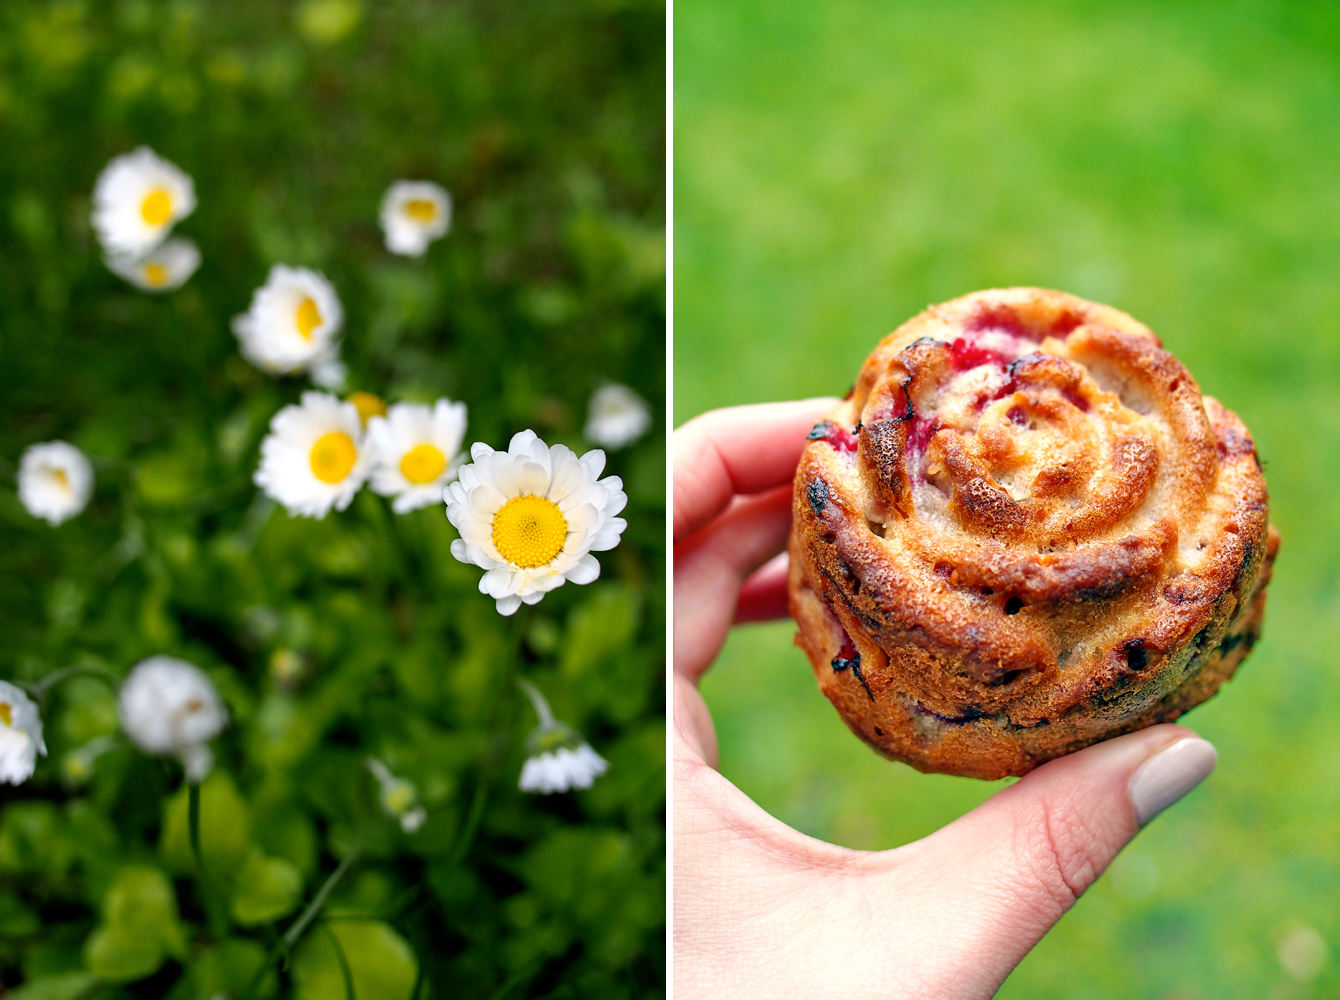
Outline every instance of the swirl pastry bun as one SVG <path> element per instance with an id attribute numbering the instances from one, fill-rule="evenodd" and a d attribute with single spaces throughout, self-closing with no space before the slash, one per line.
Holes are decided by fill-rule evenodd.
<path id="1" fill-rule="evenodd" d="M 788 586 L 790 608 L 820 686 L 853 731 L 880 753 L 923 770 L 989 778 L 1023 774 L 1045 761 L 1113 736 L 1175 719 L 1216 692 L 1258 640 L 1278 534 L 1268 524 L 1266 487 L 1252 438 L 1238 417 L 1208 396 L 1151 331 L 1122 312 L 1055 291 L 1017 288 L 979 292 L 929 309 L 886 337 L 868 358 L 850 395 L 812 433 L 796 472 Z"/>

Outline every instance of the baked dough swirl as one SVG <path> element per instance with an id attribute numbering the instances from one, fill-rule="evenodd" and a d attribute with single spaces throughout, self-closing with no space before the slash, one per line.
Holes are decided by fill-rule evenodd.
<path id="1" fill-rule="evenodd" d="M 1253 440 L 1240 419 L 1208 396 L 1150 330 L 1117 310 L 1054 291 L 1017 288 L 979 292 L 929 309 L 886 337 L 868 358 L 849 397 L 813 431 L 796 473 L 789 571 L 790 608 L 821 688 L 854 732 L 882 754 L 924 770 L 990 778 L 1024 774 L 1042 762 L 1110 737 L 1174 718 L 1213 695 L 1257 642 L 1278 535 L 1268 524 L 1267 492 Z"/>

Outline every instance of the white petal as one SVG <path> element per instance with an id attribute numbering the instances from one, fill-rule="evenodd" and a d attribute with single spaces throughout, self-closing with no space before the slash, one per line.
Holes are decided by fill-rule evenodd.
<path id="1" fill-rule="evenodd" d="M 586 554 L 580 559 L 576 565 L 565 574 L 567 580 L 575 584 L 585 585 L 595 581 L 600 576 L 600 564 L 592 555 Z"/>

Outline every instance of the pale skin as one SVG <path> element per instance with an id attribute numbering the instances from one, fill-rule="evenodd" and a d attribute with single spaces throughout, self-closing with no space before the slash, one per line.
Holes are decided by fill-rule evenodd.
<path id="1" fill-rule="evenodd" d="M 786 616 L 784 573 L 772 558 L 783 550 L 790 523 L 791 482 L 807 433 L 838 401 L 820 399 L 714 411 L 681 426 L 674 439 L 674 656 L 673 749 L 674 993 L 684 1000 L 712 997 L 787 998 L 983 998 L 992 996 L 1009 973 L 1139 831 L 1141 813 L 1150 813 L 1147 791 L 1136 805 L 1132 774 L 1164 750 L 1207 747 L 1184 727 L 1161 724 L 1046 764 L 959 819 L 921 840 L 887 851 L 855 851 L 808 837 L 769 815 L 719 773 L 715 728 L 698 686 L 734 623 Z M 799 650 L 796 669 L 808 668 Z"/>

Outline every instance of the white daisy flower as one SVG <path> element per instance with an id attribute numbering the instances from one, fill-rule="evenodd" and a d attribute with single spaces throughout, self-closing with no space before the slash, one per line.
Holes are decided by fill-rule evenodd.
<path id="1" fill-rule="evenodd" d="M 248 312 L 234 317 L 232 327 L 244 356 L 256 366 L 272 374 L 287 374 L 309 369 L 327 387 L 334 387 L 345 378 L 344 366 L 339 362 L 336 338 L 343 321 L 342 307 L 333 287 L 322 275 L 308 269 L 273 265 L 264 284 L 255 291 Z"/>
<path id="2" fill-rule="evenodd" d="M 511 616 L 522 603 L 537 604 L 546 593 L 569 581 L 582 585 L 597 580 L 601 567 L 591 552 L 614 549 L 627 522 L 616 516 L 628 502 L 619 477 L 597 478 L 605 465 L 604 452 L 593 449 L 580 457 L 563 445 L 548 446 L 530 429 L 514 434 L 506 453 L 477 442 L 471 448 L 474 463 L 461 467 L 458 481 L 449 484 L 444 492 L 448 518 L 462 536 L 451 545 L 453 557 L 486 570 L 478 589 L 495 599 L 498 613 Z"/>
<path id="3" fill-rule="evenodd" d="M 363 429 L 356 406 L 324 393 L 308 391 L 302 394 L 300 405 L 289 405 L 280 410 L 271 421 L 270 432 L 261 443 L 261 461 L 253 480 L 267 495 L 285 507 L 291 515 L 324 518 L 332 508 L 343 511 L 366 480 L 372 459 L 365 446 Z"/>
<path id="4" fill-rule="evenodd" d="M 194 241 L 183 237 L 173 237 L 143 254 L 126 253 L 109 255 L 105 262 L 111 271 L 142 290 L 157 293 L 175 290 L 187 281 L 198 268 L 201 261 L 200 251 Z"/>
<path id="5" fill-rule="evenodd" d="M 418 792 L 413 783 L 393 775 L 383 762 L 375 758 L 370 757 L 365 759 L 365 764 L 378 781 L 380 788 L 380 801 L 387 814 L 398 821 L 404 833 L 413 833 L 418 830 L 426 819 L 426 810 L 418 801 Z"/>
<path id="6" fill-rule="evenodd" d="M 588 417 L 584 432 L 586 438 L 596 444 L 616 450 L 633 442 L 645 434 L 653 421 L 648 403 L 627 386 L 615 383 L 603 385 L 593 393 L 589 402 Z"/>
<path id="7" fill-rule="evenodd" d="M 400 180 L 393 183 L 384 195 L 380 210 L 380 221 L 384 232 L 387 249 L 393 253 L 409 256 L 422 256 L 430 242 L 443 236 L 449 228 L 452 209 L 450 196 L 446 190 L 433 182 Z"/>
<path id="8" fill-rule="evenodd" d="M 23 690 L 8 682 L 0 681 L 0 781 L 15 785 L 23 783 L 34 774 L 37 754 L 46 755 L 41 717 L 37 705 Z"/>
<path id="9" fill-rule="evenodd" d="M 127 254 L 140 255 L 158 245 L 166 236 L 176 222 L 189 215 L 196 206 L 193 182 L 190 177 L 173 164 L 159 157 L 147 147 L 141 146 L 132 152 L 115 158 L 106 166 L 97 179 L 93 195 L 92 224 L 105 251 L 111 255 Z"/>
<path id="10" fill-rule="evenodd" d="M 94 473 L 90 462 L 80 450 L 63 441 L 54 441 L 30 446 L 22 456 L 18 476 L 18 496 L 26 510 L 35 517 L 43 518 L 54 527 L 83 511 L 91 498 L 94 485 Z"/>
<path id="11" fill-rule="evenodd" d="M 528 736 L 526 747 L 527 756 L 519 781 L 520 791 L 547 794 L 591 787 L 595 779 L 608 771 L 608 762 L 601 757 L 569 726 L 555 720 L 547 701 L 535 686 L 524 679 L 518 679 L 518 683 L 530 699 L 539 719 L 539 724 Z"/>
<path id="12" fill-rule="evenodd" d="M 463 456 L 461 449 L 466 427 L 466 405 L 440 398 L 432 407 L 424 404 L 400 403 L 392 405 L 384 416 L 371 416 L 367 423 L 368 441 L 375 460 L 371 475 L 371 489 L 382 495 L 395 497 L 392 506 L 395 513 L 401 514 L 441 501 L 443 486 L 456 476 Z"/>
<path id="13" fill-rule="evenodd" d="M 220 734 L 228 723 L 227 710 L 214 685 L 203 671 L 191 663 L 169 656 L 160 655 L 145 659 L 135 666 L 121 687 L 118 697 L 118 708 L 122 728 L 130 740 L 143 751 L 155 755 L 176 757 L 183 762 L 188 782 L 199 784 L 213 767 L 213 753 L 207 742 Z"/>

